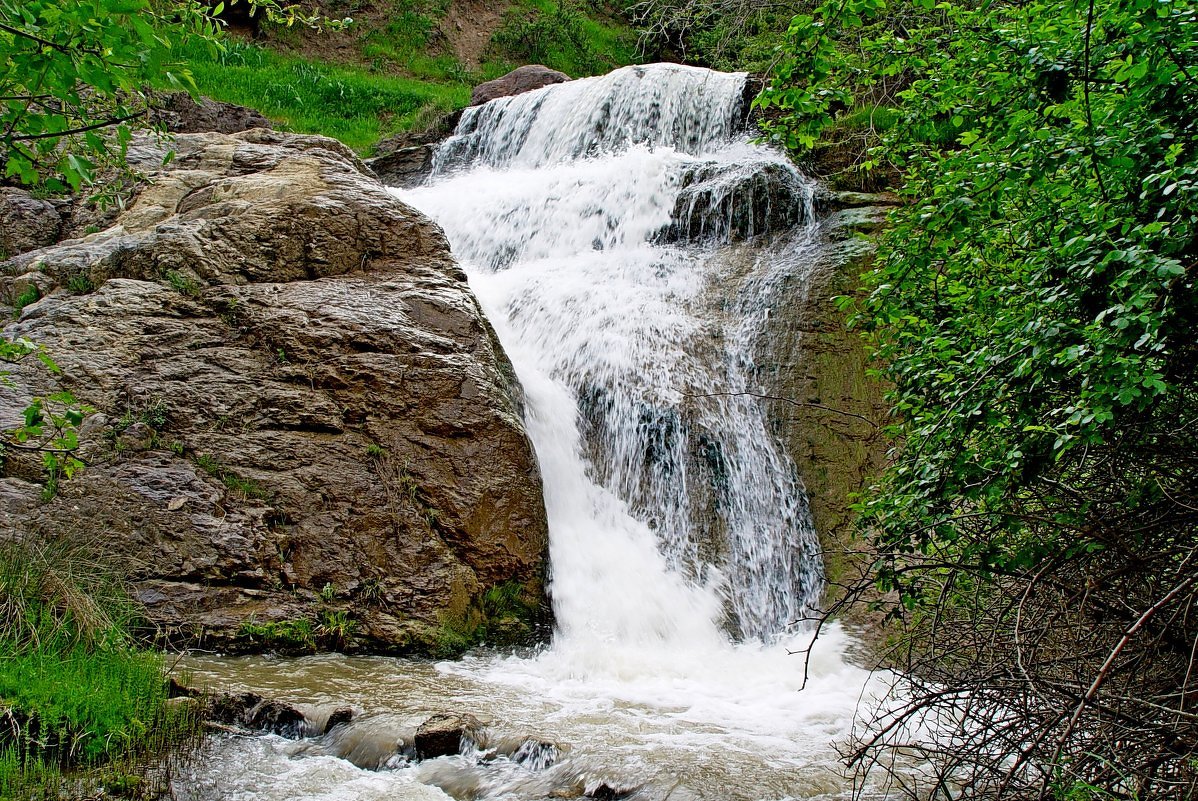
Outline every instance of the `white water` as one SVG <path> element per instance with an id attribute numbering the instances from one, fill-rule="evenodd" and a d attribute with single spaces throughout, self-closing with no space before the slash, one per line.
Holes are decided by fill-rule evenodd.
<path id="1" fill-rule="evenodd" d="M 491 715 L 498 730 L 535 731 L 573 747 L 556 770 L 593 783 L 644 784 L 644 796 L 753 799 L 839 797 L 848 792 L 831 743 L 845 738 L 870 677 L 842 661 L 845 638 L 836 626 L 826 631 L 809 660 L 787 653 L 809 638 L 802 618 L 821 596 L 822 572 L 803 489 L 770 434 L 758 401 L 739 393 L 755 390 L 753 355 L 783 279 L 801 273 L 809 254 L 810 186 L 783 158 L 735 133 L 744 77 L 661 64 L 564 84 L 467 110 L 455 136 L 441 148 L 433 178 L 421 188 L 396 194 L 442 224 L 525 389 L 527 426 L 541 464 L 550 527 L 553 600 L 558 628 L 551 647 L 532 657 L 477 656 L 431 668 L 421 663 L 324 657 L 278 665 L 265 660 L 192 662 L 202 679 L 272 692 L 317 705 L 347 699 L 374 711 L 401 710 L 417 724 L 424 713 L 457 706 Z M 472 791 L 462 791 L 461 766 L 427 764 L 366 776 L 329 756 L 290 760 L 298 747 L 257 739 L 213 759 L 239 776 L 193 775 L 199 799 L 240 787 L 241 798 L 419 796 L 430 783 L 462 796 L 544 797 L 553 787 L 518 771 L 471 775 Z M 728 244 L 768 233 L 780 220 L 793 229 L 772 246 Z M 276 774 L 260 766 L 284 759 Z"/>

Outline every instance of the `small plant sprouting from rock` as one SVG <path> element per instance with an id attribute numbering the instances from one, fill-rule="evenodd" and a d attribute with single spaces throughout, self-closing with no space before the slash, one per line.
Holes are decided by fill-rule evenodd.
<path id="1" fill-rule="evenodd" d="M 181 294 L 187 297 L 194 299 L 199 298 L 202 293 L 202 285 L 194 279 L 176 270 L 171 270 L 165 273 L 164 278 L 169 285 Z"/>
<path id="2" fill-rule="evenodd" d="M 337 592 L 335 586 L 331 583 L 326 583 L 322 588 L 318 594 L 320 600 L 325 603 L 331 603 L 336 597 Z"/>
<path id="3" fill-rule="evenodd" d="M 198 467 L 224 484 L 227 489 L 238 495 L 244 500 L 252 499 L 265 500 L 269 499 L 270 494 L 262 485 L 255 481 L 238 475 L 210 454 L 197 454 L 194 458 L 194 462 Z"/>
<path id="4" fill-rule="evenodd" d="M 67 280 L 66 287 L 72 294 L 78 295 L 89 294 L 95 291 L 96 285 L 89 275 L 85 273 L 76 273 Z"/>
<path id="5" fill-rule="evenodd" d="M 41 299 L 41 293 L 36 285 L 30 285 L 15 298 L 13 302 L 13 318 L 15 319 L 19 317 L 24 308 L 36 302 Z"/>
<path id="6" fill-rule="evenodd" d="M 457 617 L 443 617 L 433 636 L 431 644 L 436 657 L 457 657 L 470 648 L 478 645 L 509 646 L 528 644 L 546 621 L 546 615 L 539 598 L 532 596 L 524 585 L 514 580 L 489 587 L 463 616 Z"/>
<path id="7" fill-rule="evenodd" d="M 369 443 L 365 450 L 367 456 L 373 459 L 380 459 L 386 456 L 387 450 L 377 443 Z"/>
<path id="8" fill-rule="evenodd" d="M 320 612 L 320 619 L 317 629 L 320 636 L 329 640 L 337 647 L 343 648 L 351 644 L 353 639 L 353 634 L 356 628 L 356 622 L 349 618 L 349 612 L 342 610 L 326 610 Z"/>
<path id="9" fill-rule="evenodd" d="M 304 618 L 293 620 L 259 622 L 252 617 L 240 624 L 238 635 L 251 641 L 258 640 L 271 647 L 284 647 L 305 650 L 314 650 L 316 646 L 316 629 L 311 620 Z"/>

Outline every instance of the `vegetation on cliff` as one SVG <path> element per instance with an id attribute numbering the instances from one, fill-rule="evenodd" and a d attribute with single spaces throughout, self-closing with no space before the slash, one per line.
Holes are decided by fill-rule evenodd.
<path id="1" fill-rule="evenodd" d="M 852 0 L 822 4 L 790 24 L 786 49 L 759 104 L 781 111 L 773 136 L 798 151 L 812 148 L 828 128 L 864 111 L 887 122 L 873 129 L 863 168 L 889 168 L 900 174 L 907 205 L 896 211 L 867 282 L 873 293 L 855 310 L 892 391 L 894 461 L 857 507 L 877 557 L 872 577 L 896 599 L 892 613 L 905 621 L 905 640 L 892 657 L 915 678 L 899 721 L 930 724 L 935 740 L 922 748 L 932 767 L 919 791 L 973 796 L 1182 797 L 1198 785 L 1198 728 L 1194 716 L 1198 533 L 1195 515 L 1198 438 L 1193 417 L 1198 391 L 1195 272 L 1198 267 L 1198 80 L 1198 12 L 1186 2 L 1044 0 L 1031 4 Z M 867 765 L 908 744 L 913 732 L 892 719 L 865 738 L 855 758 Z"/>

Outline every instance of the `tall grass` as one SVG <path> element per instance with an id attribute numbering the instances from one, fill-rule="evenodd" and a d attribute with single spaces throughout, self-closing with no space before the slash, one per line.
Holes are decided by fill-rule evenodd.
<path id="1" fill-rule="evenodd" d="M 0 799 L 58 798 L 65 790 L 76 796 L 102 787 L 110 794 L 140 788 L 146 768 L 171 748 L 190 739 L 198 724 L 189 708 L 170 706 L 161 655 L 136 648 L 130 634 L 137 613 L 116 572 L 107 569 L 91 548 L 70 542 L 51 543 L 0 542 Z"/>
<path id="2" fill-rule="evenodd" d="M 335 65 L 277 53 L 247 42 L 228 41 L 222 54 L 198 45 L 184 45 L 179 53 L 192 72 L 201 93 L 214 99 L 255 108 L 287 129 L 303 133 L 318 133 L 336 138 L 364 155 L 382 137 L 415 127 L 436 111 L 448 112 L 467 104 L 471 90 L 466 83 L 440 83 L 370 73 L 366 68 L 349 65 Z"/>

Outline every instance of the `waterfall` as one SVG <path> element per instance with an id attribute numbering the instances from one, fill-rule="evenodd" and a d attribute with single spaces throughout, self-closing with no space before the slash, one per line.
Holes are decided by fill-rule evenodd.
<path id="1" fill-rule="evenodd" d="M 777 152 L 751 142 L 743 127 L 745 76 L 665 64 L 624 68 L 602 77 L 571 81 L 465 110 L 454 134 L 438 150 L 429 182 L 399 196 L 440 222 L 528 392 L 528 428 L 541 462 L 551 534 L 551 590 L 564 642 L 702 648 L 735 637 L 765 641 L 788 632 L 818 600 L 822 587 L 819 551 L 802 485 L 768 429 L 755 379 L 754 351 L 770 309 L 787 300 L 775 292 L 782 276 L 801 268 L 805 232 L 811 224 L 812 185 Z M 788 238 L 785 247 L 759 247 L 771 234 Z"/>
<path id="2" fill-rule="evenodd" d="M 832 744 L 849 736 L 858 703 L 878 696 L 875 679 L 842 658 L 849 640 L 837 624 L 824 627 L 817 648 L 797 622 L 818 599 L 822 583 L 819 553 L 802 485 L 774 439 L 755 393 L 764 366 L 756 356 L 771 312 L 792 303 L 819 249 L 811 209 L 812 186 L 784 158 L 740 132 L 745 77 L 659 64 L 622 69 L 605 77 L 574 81 L 470 109 L 436 156 L 435 172 L 424 186 L 396 194 L 442 224 L 525 389 L 527 426 L 541 465 L 550 530 L 551 588 L 559 628 L 550 647 L 530 654 L 479 651 L 450 662 L 324 655 L 296 660 L 191 658 L 189 668 L 224 685 L 319 705 L 347 702 L 370 710 L 348 735 L 391 749 L 431 712 L 449 709 L 481 714 L 497 737 L 528 736 L 563 745 L 559 763 L 538 771 L 503 758 L 460 755 L 363 771 L 326 751 L 326 739 L 292 745 L 275 738 L 224 738 L 191 768 L 182 801 L 327 799 L 434 800 L 625 796 L 632 801 L 781 801 L 887 797 L 886 790 L 855 797 Z"/>

